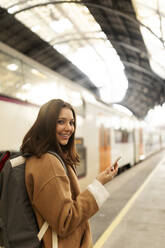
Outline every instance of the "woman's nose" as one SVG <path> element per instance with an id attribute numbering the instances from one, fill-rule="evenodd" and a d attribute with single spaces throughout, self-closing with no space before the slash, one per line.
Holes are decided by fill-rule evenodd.
<path id="1" fill-rule="evenodd" d="M 70 130 L 71 128 L 71 127 L 70 123 L 66 123 L 65 128 L 66 130 Z"/>

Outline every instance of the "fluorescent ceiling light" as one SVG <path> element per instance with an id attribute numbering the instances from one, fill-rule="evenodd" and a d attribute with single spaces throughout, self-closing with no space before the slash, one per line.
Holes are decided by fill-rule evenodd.
<path id="1" fill-rule="evenodd" d="M 23 84 L 21 88 L 22 88 L 22 89 L 27 91 L 31 89 L 32 85 L 29 83 L 25 83 L 27 84 Z"/>
<path id="2" fill-rule="evenodd" d="M 7 69 L 11 71 L 16 71 L 18 69 L 18 65 L 14 64 L 9 64 L 8 66 L 7 64 Z"/>

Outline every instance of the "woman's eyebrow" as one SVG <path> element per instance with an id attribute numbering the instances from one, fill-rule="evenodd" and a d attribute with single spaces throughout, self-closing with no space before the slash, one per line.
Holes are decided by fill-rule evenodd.
<path id="1" fill-rule="evenodd" d="M 57 119 L 65 119 L 63 120 L 67 119 L 66 120 L 69 118 L 64 117 L 60 117 Z M 71 120 L 75 121 L 74 120 L 74 118 L 69 119 Z"/>

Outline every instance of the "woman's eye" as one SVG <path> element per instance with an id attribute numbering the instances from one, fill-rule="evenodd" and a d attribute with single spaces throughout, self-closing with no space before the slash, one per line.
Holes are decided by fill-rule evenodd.
<path id="1" fill-rule="evenodd" d="M 72 126 L 74 126 L 74 121 L 71 121 L 70 124 Z"/>
<path id="2" fill-rule="evenodd" d="M 64 121 L 62 120 L 58 120 L 57 123 L 60 124 L 64 124 Z"/>

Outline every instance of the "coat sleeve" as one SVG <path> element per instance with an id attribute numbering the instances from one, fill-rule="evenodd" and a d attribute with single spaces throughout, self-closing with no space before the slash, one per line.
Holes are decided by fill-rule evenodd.
<path id="1" fill-rule="evenodd" d="M 48 176 L 46 181 L 42 182 L 39 187 L 36 194 L 33 199 L 33 205 L 37 210 L 40 214 L 49 224 L 56 232 L 60 237 L 65 237 L 71 233 L 83 222 L 90 218 L 94 214 L 98 211 L 98 205 L 92 193 L 87 189 L 80 193 L 75 200 L 72 200 L 70 184 L 69 180 L 66 174 L 59 161 L 56 161 L 56 166 L 49 168 Z M 54 167 L 57 167 L 57 172 L 54 171 Z M 42 174 L 41 178 L 44 178 Z"/>

